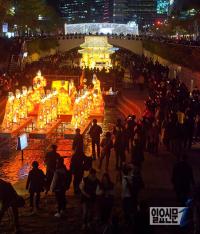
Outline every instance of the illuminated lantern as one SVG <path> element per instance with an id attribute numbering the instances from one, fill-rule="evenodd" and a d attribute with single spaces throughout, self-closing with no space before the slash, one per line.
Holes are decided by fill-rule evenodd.
<path id="1" fill-rule="evenodd" d="M 93 82 L 94 87 L 95 88 L 93 88 L 96 93 L 97 91 L 97 95 L 101 94 L 101 87 L 100 82 L 97 77 L 95 73 L 93 76 L 92 84 Z"/>
<path id="2" fill-rule="evenodd" d="M 85 42 L 79 46 L 82 48 L 79 52 L 82 56 L 80 64 L 81 67 L 96 68 L 100 69 L 100 70 L 104 68 L 107 69 L 111 68 L 112 66 L 110 55 L 114 53 L 112 45 L 108 43 L 108 40 L 106 36 L 86 36 L 85 38 Z"/>
<path id="3" fill-rule="evenodd" d="M 75 88 L 74 81 L 72 80 L 70 80 L 69 85 L 69 96 L 70 96 L 72 101 L 74 102 L 75 101 L 75 97 L 77 93 L 76 86 Z"/>
<path id="4" fill-rule="evenodd" d="M 15 97 L 13 105 L 13 121 L 14 123 L 18 123 L 20 122 L 21 112 L 20 114 L 21 108 L 21 102 L 20 97 L 21 99 L 21 94 L 19 89 L 17 89 L 15 93 Z"/>
<path id="5" fill-rule="evenodd" d="M 28 102 L 28 97 L 27 99 L 28 94 L 27 87 L 25 86 L 22 87 L 22 92 L 20 100 L 21 104 L 21 106 L 24 108 L 21 108 L 20 113 L 20 118 L 26 118 L 28 113 L 28 104 L 27 106 Z"/>
<path id="6" fill-rule="evenodd" d="M 46 79 L 41 75 L 41 71 L 38 71 L 37 75 L 34 77 L 33 81 L 33 85 L 34 93 L 32 95 L 33 101 L 37 103 L 39 103 L 42 97 L 44 97 L 45 94 L 44 87 L 46 87 Z"/>
<path id="7" fill-rule="evenodd" d="M 2 129 L 10 129 L 12 127 L 13 121 L 13 108 L 15 96 L 14 95 L 12 92 L 9 92 L 8 95 L 8 100 L 6 104 L 6 106 L 4 118 L 2 124 Z"/>
<path id="8" fill-rule="evenodd" d="M 71 100 L 67 92 L 64 88 L 62 88 L 59 90 L 58 97 L 58 113 L 59 115 L 63 115 L 69 113 L 69 112 L 71 109 Z"/>
<path id="9" fill-rule="evenodd" d="M 57 99 L 56 97 L 57 93 L 55 92 L 53 93 L 49 90 L 48 90 L 46 96 L 42 98 L 42 99 L 39 106 L 38 117 L 37 116 L 36 127 L 38 129 L 45 129 L 48 124 L 51 124 L 51 122 L 57 119 Z"/>
<path id="10" fill-rule="evenodd" d="M 93 103 L 94 107 L 96 110 L 99 109 L 102 104 L 103 102 L 102 94 L 101 91 L 100 82 L 95 74 L 94 73 L 92 82 L 94 86 L 93 89 Z M 97 110 L 99 111 L 101 110 Z"/>
<path id="11" fill-rule="evenodd" d="M 34 104 L 35 104 L 32 99 L 33 91 L 32 87 L 30 86 L 27 91 L 27 111 L 28 113 L 32 112 L 34 108 Z"/>

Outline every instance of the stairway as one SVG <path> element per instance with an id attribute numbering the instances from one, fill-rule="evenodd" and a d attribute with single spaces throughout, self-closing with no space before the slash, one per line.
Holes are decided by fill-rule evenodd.
<path id="1" fill-rule="evenodd" d="M 20 68 L 19 57 L 18 55 L 11 55 L 11 57 L 8 67 L 8 73 L 11 74 L 17 72 L 15 71 L 19 71 Z"/>
<path id="2" fill-rule="evenodd" d="M 20 70 L 20 63 L 21 55 L 23 47 L 23 42 L 21 41 L 14 41 L 12 47 L 11 52 L 10 59 L 8 67 L 8 73 L 11 74 L 15 72 Z"/>
<path id="3" fill-rule="evenodd" d="M 126 92 L 122 92 L 122 93 L 118 98 L 118 100 L 117 109 L 122 113 L 124 117 L 126 117 L 131 114 L 131 115 L 135 115 L 139 118 L 141 118 L 143 114 L 144 107 L 143 102 L 143 100 L 135 99 L 134 98 L 129 96 L 130 95 L 126 95 Z"/>

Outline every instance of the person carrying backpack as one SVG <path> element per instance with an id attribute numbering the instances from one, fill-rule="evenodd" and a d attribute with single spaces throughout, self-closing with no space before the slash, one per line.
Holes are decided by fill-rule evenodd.
<path id="1" fill-rule="evenodd" d="M 68 171 L 66 167 L 64 164 L 64 160 L 63 158 L 59 158 L 56 165 L 56 170 L 55 170 L 51 186 L 51 190 L 55 193 L 56 200 L 58 209 L 56 215 L 55 213 L 55 217 L 60 218 L 63 212 L 65 211 L 66 207 L 66 198 L 65 194 L 68 189 L 69 189 L 71 181 L 71 174 L 69 170 Z"/>

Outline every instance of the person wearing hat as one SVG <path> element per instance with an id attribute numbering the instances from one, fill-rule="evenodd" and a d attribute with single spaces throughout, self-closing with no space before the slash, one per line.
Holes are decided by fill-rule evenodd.
<path id="1" fill-rule="evenodd" d="M 45 158 L 44 162 L 45 160 L 46 168 L 46 195 L 50 189 L 50 187 L 54 174 L 56 167 L 57 160 L 60 158 L 60 154 L 58 153 L 57 152 L 57 145 L 54 144 L 51 146 L 52 150 L 46 154 Z"/>
<path id="2" fill-rule="evenodd" d="M 40 198 L 40 194 L 44 189 L 45 176 L 42 170 L 40 168 L 39 170 L 39 165 L 37 161 L 34 161 L 32 164 L 32 168 L 29 173 L 26 185 L 26 189 L 29 190 L 30 196 L 30 206 L 33 212 L 34 208 L 34 197 L 36 194 L 36 200 L 35 204 L 36 206 L 36 210 L 39 209 Z"/>

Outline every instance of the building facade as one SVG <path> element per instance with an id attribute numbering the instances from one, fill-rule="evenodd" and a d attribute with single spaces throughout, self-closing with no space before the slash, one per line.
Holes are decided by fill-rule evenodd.
<path id="1" fill-rule="evenodd" d="M 126 23 L 127 21 L 126 16 L 128 5 L 128 0 L 114 0 L 113 5 L 113 22 L 116 23 Z"/>
<path id="2" fill-rule="evenodd" d="M 127 17 L 127 21 L 136 21 L 139 25 L 140 27 L 154 23 L 157 17 L 157 0 L 129 0 L 128 2 L 128 6 L 126 15 Z"/>
<path id="3" fill-rule="evenodd" d="M 122 34 L 127 35 L 127 34 L 132 35 L 138 35 L 138 26 L 137 24 L 133 22 L 130 22 L 126 24 L 110 23 L 87 23 L 81 24 L 83 23 L 77 24 L 65 24 L 65 34 L 92 34 L 94 35 L 99 34 L 103 34 L 105 35 L 110 34 L 114 34 L 118 35 Z"/>
<path id="4" fill-rule="evenodd" d="M 168 15 L 169 11 L 170 4 L 170 0 L 157 0 L 157 14 L 160 15 Z"/>
<path id="5" fill-rule="evenodd" d="M 60 12 L 62 17 L 65 19 L 68 24 L 77 23 L 100 23 L 104 22 L 105 23 L 120 23 L 125 24 L 131 21 L 134 21 L 138 23 L 141 28 L 143 24 L 144 25 L 151 24 L 155 22 L 158 12 L 162 12 L 162 14 L 165 14 L 167 4 L 170 0 L 58 0 L 58 8 Z M 157 6 L 157 1 L 159 2 Z"/>
<path id="6" fill-rule="evenodd" d="M 79 23 L 92 22 L 90 23 L 112 22 L 113 12 L 113 0 L 59 0 L 58 3 L 58 8 L 62 18 L 64 18 L 67 22 L 68 23 Z"/>
<path id="7" fill-rule="evenodd" d="M 104 7 L 103 18 L 103 22 L 106 23 L 112 23 L 113 21 L 113 8 L 114 0 L 105 0 L 104 3 Z"/>
<path id="8" fill-rule="evenodd" d="M 69 23 L 83 22 L 83 23 L 88 21 L 90 15 L 90 11 L 88 3 L 87 5 L 87 0 L 59 0 L 58 3 L 58 8 L 62 18 L 63 18 Z"/>
<path id="9" fill-rule="evenodd" d="M 167 19 L 170 12 L 170 0 L 157 0 L 157 17 L 158 21 L 162 22 L 166 20 Z"/>

